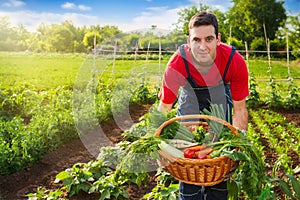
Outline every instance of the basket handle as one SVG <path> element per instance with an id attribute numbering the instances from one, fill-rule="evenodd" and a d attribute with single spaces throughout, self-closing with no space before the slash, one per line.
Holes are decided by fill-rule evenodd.
<path id="1" fill-rule="evenodd" d="M 180 116 L 174 117 L 163 123 L 156 131 L 155 136 L 160 136 L 161 133 L 163 128 L 176 121 L 190 119 L 205 119 L 215 121 L 226 126 L 231 130 L 233 134 L 238 135 L 238 132 L 236 128 L 231 125 L 231 124 L 226 121 L 216 117 L 208 115 L 182 115 L 184 116 Z"/>

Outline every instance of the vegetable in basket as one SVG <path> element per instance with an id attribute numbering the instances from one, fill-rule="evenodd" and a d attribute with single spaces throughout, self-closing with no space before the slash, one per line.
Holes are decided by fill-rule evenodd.
<path id="1" fill-rule="evenodd" d="M 206 130 L 201 126 L 197 127 L 193 127 L 192 126 L 193 130 L 191 130 L 187 127 L 176 121 L 175 121 L 162 129 L 160 136 L 161 138 L 166 139 L 179 139 L 190 142 L 195 142 L 201 144 L 202 144 L 205 136 Z M 148 125 L 152 127 L 155 129 L 159 128 L 163 123 L 174 117 L 174 113 L 164 113 L 157 110 L 152 110 L 154 111 L 149 112 L 146 117 L 148 121 Z"/>
<path id="2" fill-rule="evenodd" d="M 189 147 L 183 150 L 184 154 L 185 159 L 186 158 L 195 159 L 205 159 L 210 157 L 209 155 L 213 150 L 212 148 L 208 147 L 205 145 L 199 145 L 195 146 Z"/>

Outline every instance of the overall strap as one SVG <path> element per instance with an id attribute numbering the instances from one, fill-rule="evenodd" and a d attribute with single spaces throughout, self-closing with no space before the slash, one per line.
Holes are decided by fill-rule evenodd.
<path id="1" fill-rule="evenodd" d="M 236 49 L 233 45 L 232 47 L 231 54 L 230 55 L 224 71 L 222 78 L 224 85 L 225 83 L 225 78 L 230 65 L 232 59 L 236 50 Z"/>
<path id="2" fill-rule="evenodd" d="M 188 68 L 188 62 L 186 56 L 186 54 L 184 50 L 184 45 L 181 45 L 180 48 L 180 53 L 183 59 L 185 65 L 186 71 L 188 75 L 188 78 L 187 79 L 193 83 L 193 87 L 197 86 L 197 85 L 192 77 Z"/>

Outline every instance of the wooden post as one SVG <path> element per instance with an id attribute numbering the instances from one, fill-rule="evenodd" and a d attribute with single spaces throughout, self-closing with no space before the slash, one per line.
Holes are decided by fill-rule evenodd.
<path id="1" fill-rule="evenodd" d="M 116 58 L 117 44 L 117 39 L 115 42 L 114 49 L 113 60 L 112 73 L 115 74 L 115 66 Z"/>
<path id="2" fill-rule="evenodd" d="M 263 23 L 264 32 L 266 44 L 267 50 L 268 59 L 269 71 L 270 75 L 270 79 L 272 79 L 272 69 L 271 64 L 270 49 L 270 42 L 268 36 L 267 38 L 267 33 L 265 25 L 265 23 Z"/>
<path id="3" fill-rule="evenodd" d="M 161 58 L 162 54 L 161 49 L 161 39 L 159 36 L 159 77 L 162 77 L 160 76 L 161 74 Z"/>
<path id="4" fill-rule="evenodd" d="M 134 57 L 134 66 L 133 71 L 135 74 L 136 64 L 137 54 L 139 47 L 139 39 L 136 43 L 136 45 Z"/>
<path id="5" fill-rule="evenodd" d="M 95 60 L 96 52 L 96 33 L 94 33 L 93 46 L 94 46 L 93 51 L 94 49 L 94 58 Z"/>
<path id="6" fill-rule="evenodd" d="M 94 50 L 93 55 L 93 67 L 92 72 L 93 70 L 92 74 L 93 80 L 95 78 L 96 68 L 96 42 L 97 44 L 96 37 L 96 33 L 94 33 L 94 37 L 93 44 L 94 45 L 93 52 Z"/>
<path id="7" fill-rule="evenodd" d="M 147 49 L 146 58 L 146 63 L 148 64 L 149 51 L 150 47 L 150 40 L 149 40 Z"/>
<path id="8" fill-rule="evenodd" d="M 288 80 L 291 80 L 290 68 L 289 57 L 289 40 L 288 35 L 288 31 L 286 28 L 286 47 L 287 57 L 287 61 L 288 75 Z"/>
<path id="9" fill-rule="evenodd" d="M 230 24 L 230 28 L 229 39 L 229 45 L 231 45 L 231 38 L 232 30 L 232 26 Z"/>
<path id="10" fill-rule="evenodd" d="M 266 48 L 268 48 L 268 44 L 267 39 L 268 41 L 267 37 L 267 33 L 266 30 L 265 23 L 263 23 L 264 35 L 265 36 Z"/>
<path id="11" fill-rule="evenodd" d="M 245 41 L 245 46 L 246 56 L 246 60 L 247 66 L 249 69 L 249 55 L 248 48 L 247 41 Z"/>
<path id="12" fill-rule="evenodd" d="M 267 40 L 267 49 L 268 59 L 269 71 L 270 75 L 270 79 L 272 79 L 272 68 L 271 64 L 270 49 L 270 42 L 268 38 Z"/>
<path id="13" fill-rule="evenodd" d="M 146 83 L 146 73 L 147 75 L 146 70 L 147 70 L 146 67 L 147 66 L 148 68 L 149 60 L 148 58 L 149 56 L 150 45 L 151 43 L 149 39 L 147 50 L 146 57 L 146 63 L 143 68 L 144 77 L 145 85 Z"/>

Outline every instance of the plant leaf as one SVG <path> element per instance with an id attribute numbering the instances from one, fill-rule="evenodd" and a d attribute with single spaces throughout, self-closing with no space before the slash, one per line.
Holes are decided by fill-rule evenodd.
<path id="1" fill-rule="evenodd" d="M 263 191 L 259 197 L 258 200 L 262 200 L 269 199 L 268 196 L 269 198 L 268 194 L 269 195 L 272 188 L 272 186 L 268 186 L 267 188 L 263 190 Z"/>
<path id="2" fill-rule="evenodd" d="M 296 179 L 296 178 L 289 174 L 286 174 L 286 176 L 290 179 L 292 183 L 293 189 L 295 192 L 299 200 L 300 198 L 300 181 Z"/>
<path id="3" fill-rule="evenodd" d="M 241 183 L 234 180 L 233 180 L 229 182 L 228 181 L 227 188 L 229 193 L 228 194 L 228 200 L 234 200 L 238 199 L 238 195 L 240 191 L 240 187 Z"/>
<path id="4" fill-rule="evenodd" d="M 58 181 L 64 180 L 71 177 L 68 172 L 64 171 L 60 172 L 60 173 L 56 175 L 56 179 L 55 182 L 60 182 Z"/>
<path id="5" fill-rule="evenodd" d="M 105 190 L 101 193 L 100 200 L 109 199 L 110 197 L 110 191 L 109 190 Z"/>
<path id="6" fill-rule="evenodd" d="M 250 158 L 243 152 L 232 150 L 233 151 L 223 150 L 222 155 L 223 155 L 230 158 L 231 159 L 235 161 L 239 160 L 240 161 L 250 161 Z"/>
<path id="7" fill-rule="evenodd" d="M 296 199 L 293 194 L 291 190 L 290 189 L 289 185 L 284 181 L 280 179 L 277 179 L 277 181 L 278 181 L 283 192 L 291 198 L 291 199 L 296 200 Z"/>

